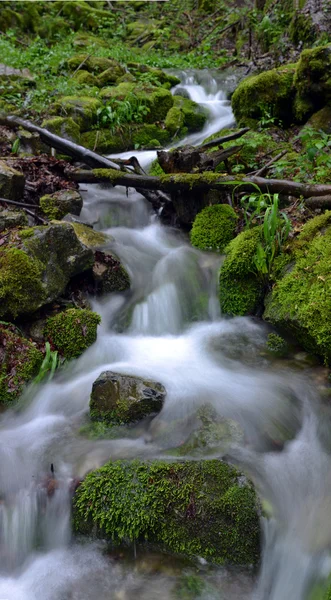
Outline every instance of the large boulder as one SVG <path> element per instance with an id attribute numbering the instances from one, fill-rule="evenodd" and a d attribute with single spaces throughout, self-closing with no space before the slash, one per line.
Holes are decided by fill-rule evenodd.
<path id="1" fill-rule="evenodd" d="M 266 111 L 270 111 L 273 118 L 279 120 L 286 125 L 290 125 L 293 119 L 292 106 L 295 93 L 294 80 L 296 65 L 289 64 L 257 75 L 249 76 L 241 82 L 235 91 L 232 97 L 232 107 L 237 122 L 239 126 L 256 126 L 257 122 L 264 116 Z"/>
<path id="2" fill-rule="evenodd" d="M 294 84 L 296 91 L 296 95 L 294 103 L 294 113 L 297 121 L 302 122 L 315 112 L 331 102 L 331 44 L 327 45 L 305 50 L 301 53 L 299 62 L 298 63 L 294 80 Z"/>
<path id="3" fill-rule="evenodd" d="M 95 420 L 102 420 L 109 423 L 124 423 L 135 422 L 147 416 L 156 414 L 161 411 L 166 393 L 164 387 L 159 383 L 138 377 L 107 371 L 100 374 L 100 375 L 93 385 L 90 401 L 90 410 L 91 418 Z"/>
<path id="4" fill-rule="evenodd" d="M 67 359 L 77 358 L 91 345 L 96 341 L 97 333 L 97 327 L 101 320 L 100 316 L 96 313 L 86 309 L 82 309 L 70 308 L 48 319 L 45 325 L 44 332 L 45 337 L 59 353 L 62 356 Z"/>
<path id="5" fill-rule="evenodd" d="M 34 344 L 23 336 L 16 327 L 9 325 L 0 325 L 0 358 L 1 366 L 0 389 L 0 404 L 10 404 L 20 395 L 24 387 L 37 373 L 43 359 L 43 354 Z"/>
<path id="6" fill-rule="evenodd" d="M 40 198 L 40 206 L 45 215 L 51 220 L 54 219 L 61 219 L 69 213 L 73 215 L 79 216 L 83 206 L 83 201 L 79 192 L 75 190 L 61 190 L 52 194 L 46 195 Z"/>
<path id="7" fill-rule="evenodd" d="M 177 462 L 173 463 L 160 461 L 146 462 L 135 460 L 110 462 L 103 467 L 89 474 L 75 492 L 74 501 L 74 527 L 77 532 L 88 534 L 93 533 L 109 539 L 116 544 L 146 541 L 174 553 L 201 557 L 213 562 L 246 565 L 258 563 L 260 540 L 258 511 L 255 492 L 247 480 L 234 468 L 219 460 Z"/>
<path id="8" fill-rule="evenodd" d="M 0 160 L 0 196 L 11 200 L 18 201 L 22 199 L 24 191 L 25 181 L 24 175 L 20 172 L 8 166 L 5 162 Z"/>
<path id="9" fill-rule="evenodd" d="M 53 223 L 47 227 L 43 226 L 18 230 L 13 230 L 13 234 L 6 238 L 6 243 L 0 247 L 0 316 L 12 317 L 33 312 L 42 306 L 54 300 L 63 293 L 69 281 L 72 277 L 93 267 L 94 261 L 94 251 L 80 239 L 85 237 L 76 233 L 76 224 L 66 223 Z M 78 230 L 84 230 L 84 225 L 79 225 Z M 93 234 L 88 231 L 86 235 L 86 239 Z"/>
<path id="10" fill-rule="evenodd" d="M 282 254 L 275 262 L 274 275 L 276 282 L 265 301 L 265 311 L 263 316 L 265 320 L 294 335 L 306 350 L 321 356 L 327 364 L 331 364 L 331 332 L 330 321 L 331 301 L 330 296 L 331 274 L 331 211 L 327 211 L 322 215 L 318 216 L 308 222 L 303 228 L 301 233 L 288 250 L 286 254 Z"/>

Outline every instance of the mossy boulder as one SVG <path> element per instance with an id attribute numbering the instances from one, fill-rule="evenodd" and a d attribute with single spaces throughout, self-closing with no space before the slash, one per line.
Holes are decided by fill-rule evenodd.
<path id="1" fill-rule="evenodd" d="M 83 0 L 79 0 L 68 1 L 68 0 L 61 3 L 62 13 L 61 13 L 75 30 L 81 29 L 83 22 L 84 28 L 93 31 L 98 29 L 101 23 L 105 24 L 107 23 L 111 26 L 113 26 L 113 20 L 109 11 L 103 10 L 90 5 L 89 3 Z"/>
<path id="2" fill-rule="evenodd" d="M 180 79 L 175 76 L 165 72 L 163 70 L 143 64 L 132 62 L 128 62 L 127 66 L 136 79 L 140 79 L 143 80 L 148 77 L 149 79 L 158 81 L 162 85 L 169 84 L 170 88 L 180 83 Z"/>
<path id="3" fill-rule="evenodd" d="M 121 127 L 113 132 L 105 129 L 87 131 L 81 134 L 81 144 L 85 147 L 96 152 L 107 153 L 121 152 L 129 149 L 133 147 L 132 142 L 131 131 L 129 128 Z"/>
<path id="4" fill-rule="evenodd" d="M 166 393 L 164 387 L 159 383 L 138 377 L 107 371 L 100 374 L 100 375 L 93 385 L 90 400 L 90 413 L 92 420 L 100 420 L 110 424 L 115 424 L 130 423 L 138 421 L 147 416 L 155 415 L 161 411 Z"/>
<path id="5" fill-rule="evenodd" d="M 251 76 L 243 80 L 236 89 L 232 97 L 232 107 L 238 126 L 255 126 L 259 120 L 263 117 L 266 111 L 270 112 L 274 118 L 280 121 L 285 125 L 291 125 L 293 118 L 292 109 L 291 109 L 295 93 L 294 84 L 294 78 L 296 65 L 287 65 L 256 75 Z"/>
<path id="6" fill-rule="evenodd" d="M 211 250 L 221 252 L 234 236 L 237 217 L 233 208 L 225 204 L 216 204 L 214 205 L 205 207 L 196 217 L 194 221 L 190 236 L 192 245 L 202 250 Z"/>
<path id="7" fill-rule="evenodd" d="M 179 133 L 184 125 L 184 121 L 185 119 L 183 111 L 179 107 L 173 106 L 168 112 L 165 119 L 165 126 L 166 128 L 172 136 Z"/>
<path id="8" fill-rule="evenodd" d="M 79 96 L 67 96 L 58 99 L 50 108 L 50 112 L 53 114 L 57 114 L 61 116 L 71 117 L 79 126 L 81 130 L 87 130 L 97 122 L 97 111 L 103 104 L 96 98 L 85 96 L 77 97 Z"/>
<path id="9" fill-rule="evenodd" d="M 179 108 L 184 116 L 184 126 L 187 127 L 188 132 L 193 132 L 201 130 L 205 124 L 208 116 L 208 111 L 202 106 L 189 99 L 185 98 L 181 96 L 174 96 L 173 99 L 174 103 L 174 107 Z"/>
<path id="10" fill-rule="evenodd" d="M 91 56 L 87 54 L 77 54 L 68 60 L 68 66 L 70 70 L 75 71 L 81 64 L 83 69 L 87 71 L 96 75 L 100 75 L 106 71 L 112 69 L 118 75 L 111 81 L 116 81 L 116 78 L 124 73 L 125 69 L 115 60 L 102 57 Z"/>
<path id="11" fill-rule="evenodd" d="M 125 75 L 125 69 L 116 61 L 111 61 L 114 63 L 104 71 L 97 77 L 97 84 L 100 88 L 108 85 L 115 84 L 118 78 Z"/>
<path id="12" fill-rule="evenodd" d="M 7 229 L 18 227 L 23 227 L 28 224 L 28 220 L 26 214 L 22 211 L 15 210 L 15 211 L 7 209 L 0 209 L 0 233 Z"/>
<path id="13" fill-rule="evenodd" d="M 95 76 L 87 70 L 82 69 L 78 71 L 72 76 L 75 81 L 81 85 L 91 87 L 97 86 L 98 84 L 96 76 Z"/>
<path id="14" fill-rule="evenodd" d="M 311 127 L 317 131 L 321 130 L 329 134 L 331 133 L 331 106 L 329 105 L 321 109 L 312 115 L 305 125 Z"/>
<path id="15" fill-rule="evenodd" d="M 37 27 L 37 33 L 40 37 L 49 41 L 54 41 L 59 39 L 59 35 L 63 36 L 70 34 L 71 30 L 69 23 L 63 17 L 59 16 L 53 16 L 44 14 L 41 23 Z"/>
<path id="16" fill-rule="evenodd" d="M 330 325 L 331 297 L 329 292 L 331 283 L 331 211 L 327 211 L 322 215 L 318 216 L 308 222 L 303 228 L 301 233 L 291 246 L 286 256 L 278 259 L 279 265 L 275 284 L 266 299 L 263 319 L 293 334 L 308 352 L 314 353 L 322 357 L 326 363 L 331 364 L 331 330 Z"/>
<path id="17" fill-rule="evenodd" d="M 263 291 L 263 287 L 256 275 L 253 262 L 254 257 L 260 238 L 260 227 L 256 227 L 250 230 L 244 231 L 231 241 L 225 249 L 226 257 L 220 269 L 219 286 L 220 303 L 222 312 L 231 315 L 239 315 L 254 314 L 261 300 Z"/>
<path id="18" fill-rule="evenodd" d="M 146 462 L 136 460 L 109 462 L 103 467 L 89 474 L 75 492 L 74 501 L 74 527 L 77 533 L 95 533 L 111 540 L 115 544 L 140 542 L 145 540 L 173 553 L 201 557 L 217 563 L 248 565 L 258 562 L 260 545 L 259 520 L 255 492 L 238 471 L 224 462 L 216 460 L 178 462 L 172 463 L 162 461 Z"/>
<path id="19" fill-rule="evenodd" d="M 327 45 L 305 50 L 301 54 L 297 67 L 294 82 L 295 87 L 297 92 L 295 102 L 295 113 L 296 119 L 300 122 L 306 119 L 314 112 L 331 102 L 331 44 Z"/>
<path id="20" fill-rule="evenodd" d="M 101 317 L 96 313 L 86 309 L 80 309 L 72 308 L 64 311 L 47 320 L 44 330 L 44 336 L 61 355 L 68 360 L 79 357 L 84 351 L 96 341 L 97 335 L 97 327 L 101 321 Z"/>
<path id="21" fill-rule="evenodd" d="M 69 213 L 75 215 L 79 216 L 83 206 L 83 201 L 81 195 L 75 190 L 61 190 L 52 194 L 46 195 L 40 198 L 40 206 L 45 215 L 51 220 L 59 220 Z"/>
<path id="22" fill-rule="evenodd" d="M 64 223 L 65 222 L 19 230 L 13 230 L 13 234 L 6 239 L 7 243 L 0 248 L 0 316 L 13 317 L 33 312 L 42 306 L 54 300 L 63 293 L 70 279 L 74 276 L 91 268 L 94 263 L 94 251 L 80 240 L 75 230 L 76 224 Z M 81 224 L 81 228 L 90 229 Z"/>
<path id="23" fill-rule="evenodd" d="M 132 129 L 132 144 L 134 148 L 137 144 L 138 146 L 147 148 L 156 146 L 151 142 L 154 140 L 158 141 L 158 145 L 162 146 L 166 144 L 170 141 L 170 136 L 169 132 L 165 129 L 155 124 L 150 124 L 146 123 L 146 124 L 137 125 L 136 127 Z"/>
<path id="24" fill-rule="evenodd" d="M 45 119 L 42 124 L 42 127 L 46 128 L 51 132 L 64 138 L 76 143 L 80 143 L 80 129 L 78 125 L 73 118 L 69 117 L 52 117 L 54 118 Z"/>
<path id="25" fill-rule="evenodd" d="M 25 181 L 24 175 L 20 172 L 8 166 L 5 162 L 0 160 L 0 197 L 16 201 L 22 200 L 24 191 Z"/>
<path id="26" fill-rule="evenodd" d="M 25 338 L 14 326 L 8 325 L 0 325 L 0 404 L 10 404 L 21 394 L 24 387 L 37 373 L 43 359 L 43 354 L 32 342 Z"/>
<path id="27" fill-rule="evenodd" d="M 124 82 L 114 87 L 104 88 L 100 93 L 101 98 L 110 105 L 118 103 L 120 101 L 130 101 L 130 99 L 136 103 L 137 100 L 147 107 L 148 112 L 143 120 L 148 123 L 154 123 L 158 121 L 163 121 L 174 102 L 173 97 L 170 91 L 162 87 L 155 87 L 148 83 L 138 84 L 128 82 Z"/>

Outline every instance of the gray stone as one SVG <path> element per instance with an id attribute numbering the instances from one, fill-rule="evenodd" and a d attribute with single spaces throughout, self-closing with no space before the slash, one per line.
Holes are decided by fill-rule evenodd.
<path id="1" fill-rule="evenodd" d="M 21 211 L 14 211 L 6 209 L 2 209 L 4 210 L 0 210 L 0 232 L 4 231 L 4 230 L 20 226 L 24 226 L 28 224 L 28 220 L 26 214 Z"/>
<path id="2" fill-rule="evenodd" d="M 18 171 L 8 166 L 4 161 L 0 161 L 0 197 L 5 198 L 16 201 L 18 201 L 22 199 L 24 191 L 25 181 L 24 175 Z"/>
<path id="3" fill-rule="evenodd" d="M 81 196 L 77 190 L 61 190 L 51 194 L 43 196 L 40 200 L 40 205 L 44 213 L 51 219 L 61 219 L 68 214 L 79 216 L 83 206 L 83 201 Z"/>
<path id="4" fill-rule="evenodd" d="M 109 371 L 104 371 L 93 384 L 90 402 L 90 412 L 92 420 L 102 420 L 106 422 L 115 424 L 135 422 L 147 416 L 156 414 L 160 412 L 162 408 L 166 394 L 165 388 L 159 383 L 141 378 L 117 373 Z"/>

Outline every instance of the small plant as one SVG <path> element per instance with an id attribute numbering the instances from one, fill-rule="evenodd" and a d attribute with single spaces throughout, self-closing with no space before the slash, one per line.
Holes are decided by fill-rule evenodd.
<path id="1" fill-rule="evenodd" d="M 50 381 L 53 377 L 56 369 L 59 365 L 58 352 L 56 351 L 52 351 L 49 342 L 46 342 L 45 347 L 46 353 L 43 361 L 41 365 L 38 373 L 34 380 L 35 385 L 44 381 L 47 376 L 47 381 Z"/>
<path id="2" fill-rule="evenodd" d="M 291 223 L 287 215 L 283 212 L 279 212 L 279 199 L 278 194 L 273 194 L 271 198 L 271 202 L 264 213 L 263 226 L 261 230 L 261 240 L 258 244 L 253 261 L 258 275 L 264 278 L 269 278 L 275 257 L 281 250 L 288 237 L 291 227 Z"/>
<path id="3" fill-rule="evenodd" d="M 148 114 L 150 110 L 143 100 L 136 97 L 133 93 L 129 93 L 125 99 L 121 101 L 119 100 L 115 100 L 111 103 L 97 110 L 97 127 L 108 127 L 111 131 L 115 131 L 115 129 L 126 123 L 141 123 L 144 121 L 144 117 Z"/>

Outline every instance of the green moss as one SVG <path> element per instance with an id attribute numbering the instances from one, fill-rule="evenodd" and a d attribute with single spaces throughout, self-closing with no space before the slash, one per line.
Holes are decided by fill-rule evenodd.
<path id="1" fill-rule="evenodd" d="M 118 78 L 125 75 L 125 69 L 116 61 L 112 61 L 113 64 L 110 66 L 97 77 L 97 86 L 103 87 L 116 82 Z"/>
<path id="2" fill-rule="evenodd" d="M 84 130 L 88 130 L 90 126 L 97 122 L 97 111 L 101 106 L 101 102 L 96 98 L 85 96 L 77 97 L 79 96 L 67 96 L 58 99 L 50 108 L 50 112 L 54 114 L 59 114 L 62 116 L 71 116 L 76 123 Z"/>
<path id="3" fill-rule="evenodd" d="M 14 327 L 8 327 L 0 326 L 0 404 L 11 404 L 22 392 L 24 387 L 37 373 L 43 359 L 42 353 L 37 349 L 33 343 L 19 335 Z"/>
<path id="4" fill-rule="evenodd" d="M 289 29 L 289 36 L 291 41 L 297 46 L 301 43 L 306 46 L 313 43 L 316 38 L 316 31 L 313 24 L 311 17 L 309 15 L 298 12 L 296 12 L 293 17 L 290 24 Z"/>
<path id="5" fill-rule="evenodd" d="M 98 30 L 101 23 L 109 26 L 113 26 L 113 20 L 109 11 L 98 9 L 83 0 L 76 0 L 70 1 L 66 0 L 58 4 L 62 5 L 62 15 L 67 19 L 74 29 L 78 30 L 81 29 L 83 23 L 85 29 L 92 30 Z"/>
<path id="6" fill-rule="evenodd" d="M 331 44 L 328 45 L 302 51 L 295 75 L 294 84 L 297 91 L 297 96 L 295 102 L 295 115 L 299 123 L 331 101 L 331 80 L 330 76 L 331 62 Z"/>
<path id="7" fill-rule="evenodd" d="M 75 121 L 70 117 L 52 117 L 54 118 L 47 119 L 43 121 L 42 126 L 52 132 L 59 136 L 72 141 L 79 143 L 80 139 L 80 131 L 79 127 Z"/>
<path id="8" fill-rule="evenodd" d="M 283 357 L 287 355 L 289 350 L 289 348 L 287 342 L 282 337 L 277 334 L 271 332 L 268 336 L 267 344 L 266 344 L 268 351 L 272 354 L 276 356 Z"/>
<path id="9" fill-rule="evenodd" d="M 164 175 L 164 172 L 162 168 L 159 163 L 158 159 L 156 158 L 152 163 L 149 169 L 149 175 L 152 176 L 159 176 Z"/>
<path id="10" fill-rule="evenodd" d="M 122 152 L 131 148 L 132 146 L 132 138 L 130 128 L 122 127 L 113 132 L 106 130 L 97 130 L 87 131 L 81 135 L 81 144 L 91 150 L 104 153 Z"/>
<path id="11" fill-rule="evenodd" d="M 172 135 L 178 134 L 183 126 L 184 124 L 184 115 L 183 111 L 179 108 L 174 106 L 168 112 L 166 116 L 165 123 L 166 128 L 170 133 Z"/>
<path id="12" fill-rule="evenodd" d="M 110 238 L 106 235 L 100 232 L 94 230 L 93 228 L 83 224 L 75 222 L 71 223 L 71 224 L 77 237 L 83 244 L 89 248 L 97 248 L 105 244 Z"/>
<path id="13" fill-rule="evenodd" d="M 96 341 L 97 333 L 97 327 L 101 320 L 98 314 L 86 309 L 76 309 L 72 308 L 60 313 L 55 316 L 48 319 L 44 331 L 45 338 L 59 351 L 59 353 L 67 359 L 77 358 L 92 344 Z"/>
<path id="14" fill-rule="evenodd" d="M 41 197 L 39 201 L 40 207 L 49 220 L 59 220 L 69 213 L 79 216 L 83 205 L 82 199 L 79 193 L 74 190 L 60 190 L 60 191 Z"/>
<path id="15" fill-rule="evenodd" d="M 68 64 L 69 69 L 75 71 L 81 64 L 83 69 L 93 74 L 98 75 L 104 73 L 105 71 L 113 69 L 119 76 L 125 72 L 118 62 L 114 60 L 102 57 L 91 56 L 88 54 L 78 54 L 69 59 L 67 64 Z M 115 81 L 116 77 L 112 80 Z"/>
<path id="16" fill-rule="evenodd" d="M 320 110 L 312 115 L 307 123 L 307 126 L 312 127 L 317 132 L 321 130 L 329 134 L 331 133 L 331 106 L 326 106 Z"/>
<path id="17" fill-rule="evenodd" d="M 35 310 L 43 301 L 45 297 L 45 293 L 42 285 L 41 276 L 43 269 L 43 265 L 41 261 L 36 258 L 27 255 L 23 250 L 16 248 L 6 248 L 0 250 L 0 316 L 10 315 L 15 317 L 19 314 Z"/>
<path id="18" fill-rule="evenodd" d="M 70 26 L 65 19 L 60 16 L 43 15 L 42 21 L 37 27 L 37 32 L 40 37 L 45 39 L 49 42 L 58 39 L 59 35 L 65 36 L 70 33 Z"/>
<path id="19" fill-rule="evenodd" d="M 97 86 L 97 78 L 91 73 L 86 70 L 82 69 L 78 71 L 73 75 L 73 79 L 78 83 L 85 86 Z"/>
<path id="20" fill-rule="evenodd" d="M 220 303 L 222 312 L 226 314 L 235 315 L 242 315 L 254 313 L 261 299 L 262 293 L 262 285 L 254 273 L 253 260 L 257 246 L 260 240 L 260 227 L 256 227 L 248 231 L 244 231 L 231 241 L 225 250 L 226 256 L 220 270 Z"/>
<path id="21" fill-rule="evenodd" d="M 135 127 L 132 131 L 132 143 L 134 146 L 137 144 L 141 147 L 146 147 L 150 146 L 153 139 L 158 141 L 162 145 L 166 144 L 170 140 L 170 136 L 168 131 L 154 124 L 143 124 Z"/>
<path id="22" fill-rule="evenodd" d="M 293 117 L 291 108 L 295 92 L 293 84 L 295 69 L 295 65 L 284 65 L 286 66 L 248 77 L 239 84 L 232 97 L 232 106 L 236 120 L 239 126 L 251 125 L 253 120 L 257 123 L 264 115 L 266 110 L 271 111 L 273 117 L 279 120 L 286 125 L 290 125 Z"/>
<path id="23" fill-rule="evenodd" d="M 331 334 L 329 322 L 331 307 L 330 287 L 331 283 L 331 210 L 313 219 L 306 224 L 297 240 L 292 245 L 292 262 L 289 267 L 282 272 L 282 276 L 276 283 L 266 300 L 266 307 L 264 316 L 266 320 L 287 330 L 294 334 L 307 351 L 315 353 L 322 357 L 329 364 L 331 360 Z"/>
<path id="24" fill-rule="evenodd" d="M 202 129 L 206 122 L 208 116 L 208 112 L 204 108 L 193 101 L 189 99 L 185 98 L 181 96 L 174 96 L 174 107 L 179 108 L 182 112 L 184 116 L 184 125 L 188 130 L 190 132 L 198 131 Z"/>
<path id="25" fill-rule="evenodd" d="M 195 218 L 191 232 L 190 237 L 192 245 L 202 250 L 211 250 L 221 252 L 234 236 L 237 217 L 233 208 L 225 204 L 218 204 L 205 207 Z"/>
<path id="26" fill-rule="evenodd" d="M 173 464 L 162 462 L 143 462 L 136 460 L 131 462 L 123 461 L 110 462 L 100 469 L 89 474 L 76 492 L 74 500 L 74 522 L 76 531 L 87 532 L 96 529 L 117 543 L 138 541 L 146 539 L 172 552 L 203 557 L 219 563 L 251 564 L 257 562 L 259 551 L 259 522 L 254 491 L 249 485 L 241 486 L 238 482 L 239 473 L 235 469 L 220 461 L 180 462 Z"/>

